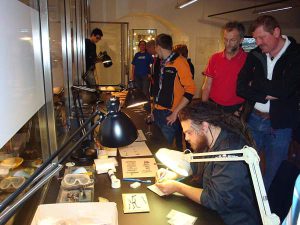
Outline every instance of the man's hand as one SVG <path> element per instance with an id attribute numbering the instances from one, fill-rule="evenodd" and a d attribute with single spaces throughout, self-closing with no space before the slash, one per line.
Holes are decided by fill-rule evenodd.
<path id="1" fill-rule="evenodd" d="M 156 182 L 162 182 L 168 180 L 175 180 L 177 178 L 177 174 L 176 173 L 171 171 L 167 169 L 162 168 L 160 169 L 156 172 Z"/>
<path id="2" fill-rule="evenodd" d="M 178 114 L 174 112 L 172 112 L 172 114 L 166 118 L 167 122 L 167 125 L 172 125 L 176 120 L 178 116 Z"/>
<path id="3" fill-rule="evenodd" d="M 272 97 L 274 96 L 267 95 L 265 99 L 268 100 L 275 100 L 279 98 L 276 97 Z"/>
<path id="4" fill-rule="evenodd" d="M 173 180 L 167 180 L 165 181 L 160 183 L 156 183 L 156 185 L 164 194 L 169 195 L 175 192 L 178 192 L 179 188 L 179 187 L 181 183 L 178 182 Z"/>
<path id="5" fill-rule="evenodd" d="M 156 183 L 156 185 L 165 195 L 169 195 L 175 193 L 173 192 L 178 192 L 178 193 L 183 195 L 194 201 L 198 203 L 200 203 L 200 201 L 203 189 L 190 186 L 180 182 L 173 180 L 161 179 L 162 181 Z M 158 177 L 160 175 L 164 175 L 165 172 L 171 172 L 165 169 L 162 169 L 157 172 Z"/>

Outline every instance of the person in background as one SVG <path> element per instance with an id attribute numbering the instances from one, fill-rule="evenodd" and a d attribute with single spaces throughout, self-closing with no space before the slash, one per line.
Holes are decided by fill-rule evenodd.
<path id="1" fill-rule="evenodd" d="M 96 43 L 101 40 L 101 39 L 103 36 L 102 30 L 98 28 L 96 28 L 91 32 L 90 37 L 85 39 L 85 51 L 86 69 L 86 73 L 84 77 L 83 78 L 86 82 L 88 87 L 90 87 L 96 85 L 96 81 L 94 75 L 95 65 L 97 62 Z"/>
<path id="2" fill-rule="evenodd" d="M 174 52 L 172 52 L 173 43 L 171 35 L 161 34 L 156 37 L 156 43 L 155 50 L 161 60 L 159 71 L 159 77 L 158 81 L 154 83 L 154 108 L 153 113 L 155 122 L 161 130 L 171 147 L 175 137 L 181 130 L 181 126 L 178 117 L 178 112 L 190 102 L 194 95 L 196 88 L 194 81 L 193 81 L 189 66 L 185 58 Z M 182 150 L 183 146 L 182 143 L 182 133 L 181 135 L 181 139 L 176 139 L 176 146 L 178 150 Z"/>
<path id="3" fill-rule="evenodd" d="M 186 45 L 184 44 L 179 44 L 175 46 L 174 45 L 173 51 L 177 53 L 187 59 L 187 61 L 190 67 L 190 70 L 192 74 L 192 79 L 194 79 L 194 75 L 195 71 L 193 63 L 192 63 L 190 58 L 188 58 L 188 49 Z"/>
<path id="4" fill-rule="evenodd" d="M 188 49 L 186 45 L 184 44 L 178 44 L 173 47 L 173 52 L 174 52 L 184 57 L 187 61 L 189 65 L 192 76 L 193 81 L 194 79 L 194 65 L 192 63 L 190 58 L 188 58 Z M 177 134 L 175 135 L 175 139 L 178 143 L 178 141 L 182 141 L 182 129 L 180 130 L 178 130 Z M 186 142 L 186 149 L 190 149 L 190 146 L 188 142 Z"/>
<path id="5" fill-rule="evenodd" d="M 221 217 L 226 225 L 257 225 L 261 224 L 256 201 L 254 197 L 254 191 L 248 166 L 245 162 L 239 161 L 233 161 L 223 162 L 213 161 L 204 163 L 191 163 L 193 178 L 198 183 L 195 187 L 170 179 L 172 175 L 170 171 L 163 169 L 158 170 L 157 175 L 157 186 L 164 194 L 168 195 L 177 192 L 206 207 L 216 211 Z M 179 117 L 186 139 L 190 144 L 194 152 L 212 152 L 242 149 L 246 145 L 251 146 L 253 143 L 245 127 L 238 118 L 230 114 L 224 114 L 221 109 L 211 102 L 194 101 L 179 112 Z M 162 181 L 158 178 L 165 177 Z"/>
<path id="6" fill-rule="evenodd" d="M 132 61 L 132 74 L 130 80 L 135 80 L 138 87 L 142 90 L 145 95 L 149 98 L 149 83 L 151 78 L 150 71 L 150 66 L 153 62 L 153 59 L 151 55 L 146 50 L 146 42 L 143 40 L 141 40 L 138 46 L 140 50 L 138 53 L 136 53 Z"/>
<path id="7" fill-rule="evenodd" d="M 157 54 L 155 50 L 155 40 L 151 40 L 147 42 L 146 45 L 146 51 L 151 55 L 152 55 L 153 58 L 158 56 L 157 55 Z"/>
<path id="8" fill-rule="evenodd" d="M 155 40 L 150 40 L 146 45 L 146 51 L 151 55 L 153 60 L 152 59 L 152 63 L 150 66 L 150 75 L 151 75 L 149 92 L 151 97 L 153 97 L 153 94 L 151 94 L 155 91 L 152 89 L 154 88 L 154 84 L 155 80 L 157 83 L 159 79 L 159 71 L 160 63 L 160 59 L 157 54 L 155 50 Z"/>
<path id="9" fill-rule="evenodd" d="M 158 56 L 155 50 L 155 40 L 151 40 L 147 42 L 146 49 L 148 53 L 152 55 L 153 61 L 153 62 L 150 67 L 150 73 L 151 75 L 149 92 L 150 94 L 150 98 L 151 110 L 149 115 L 147 119 L 149 123 L 154 121 L 153 113 L 154 105 L 154 97 L 155 99 L 154 93 L 158 93 L 158 90 L 155 90 L 155 88 L 158 88 L 158 85 L 154 86 L 155 82 L 157 85 L 159 81 L 160 66 L 161 60 Z"/>
<path id="10" fill-rule="evenodd" d="M 237 87 L 237 94 L 247 100 L 251 112 L 248 118 L 248 124 L 257 146 L 257 150 L 265 153 L 265 163 L 264 184 L 268 190 L 282 161 L 287 159 L 288 149 L 291 139 L 292 131 L 297 125 L 297 119 L 299 115 L 299 96 L 298 92 L 300 87 L 300 47 L 293 38 L 282 35 L 280 26 L 276 19 L 268 14 L 257 18 L 252 24 L 250 29 L 258 47 L 254 49 L 249 53 L 245 64 L 241 70 L 238 78 Z"/>
<path id="11" fill-rule="evenodd" d="M 244 64 L 246 59 L 247 55 L 243 50 L 241 46 L 245 33 L 245 29 L 242 23 L 236 22 L 228 22 L 224 27 L 223 38 L 225 49 L 221 52 L 216 53 L 212 55 L 204 72 L 205 80 L 202 89 L 202 101 L 212 101 L 222 109 L 226 113 L 234 113 L 238 116 L 241 109 L 242 104 L 244 101 L 244 99 L 236 95 L 236 84 L 239 72 Z"/>

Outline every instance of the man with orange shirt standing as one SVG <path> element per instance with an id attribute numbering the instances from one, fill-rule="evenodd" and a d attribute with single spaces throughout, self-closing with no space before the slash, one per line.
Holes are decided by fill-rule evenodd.
<path id="1" fill-rule="evenodd" d="M 202 88 L 202 100 L 206 101 L 210 100 L 220 107 L 226 113 L 235 113 L 237 116 L 244 100 L 244 99 L 236 95 L 236 84 L 239 73 L 245 62 L 247 55 L 240 46 L 243 40 L 245 32 L 245 28 L 241 23 L 237 22 L 229 22 L 225 25 L 223 34 L 225 50 L 217 53 L 211 56 L 204 74 L 207 77 Z"/>
<path id="2" fill-rule="evenodd" d="M 160 128 L 171 147 L 175 137 L 180 131 L 182 134 L 182 129 L 178 117 L 178 112 L 191 101 L 195 93 L 196 87 L 191 74 L 188 62 L 185 58 L 176 53 L 172 52 L 173 45 L 172 36 L 165 34 L 161 34 L 156 37 L 155 49 L 159 57 L 162 59 L 159 74 L 159 80 L 153 85 L 157 86 L 154 89 L 156 93 L 153 93 L 155 106 L 154 107 L 153 114 L 155 122 Z M 182 150 L 182 140 L 176 140 L 176 146 L 178 150 Z"/>

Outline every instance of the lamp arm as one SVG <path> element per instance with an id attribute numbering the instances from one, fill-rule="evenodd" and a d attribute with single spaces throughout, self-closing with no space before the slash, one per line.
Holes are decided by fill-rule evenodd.
<path id="1" fill-rule="evenodd" d="M 85 91 L 93 93 L 97 92 L 98 91 L 94 88 L 90 88 L 83 86 L 77 86 L 73 85 L 72 88 L 72 89 L 81 91 Z"/>
<path id="2" fill-rule="evenodd" d="M 87 121 L 72 134 L 63 145 L 52 154 L 41 166 L 37 168 L 33 174 L 26 180 L 22 186 L 21 186 L 4 200 L 0 203 L 0 212 L 4 211 L 4 209 L 18 197 L 27 187 L 31 185 L 31 184 L 48 165 L 52 163 L 52 162 L 65 148 L 82 129 L 92 120 L 95 116 L 100 114 L 100 119 L 102 122 L 103 118 L 103 113 L 98 111 L 96 111 L 89 117 Z M 100 124 L 96 123 L 91 128 L 85 135 L 81 137 L 79 141 L 77 141 L 75 146 L 69 150 L 73 151 L 76 146 L 85 138 L 89 135 L 96 126 Z M 66 159 L 68 155 L 64 155 L 62 159 Z M 69 155 L 72 152 L 68 151 Z M 62 160 L 58 161 L 62 163 Z"/>
<path id="3" fill-rule="evenodd" d="M 263 181 L 262 176 L 259 165 L 259 157 L 255 149 L 250 147 L 246 146 L 242 149 L 238 150 L 220 151 L 216 152 L 194 153 L 190 153 L 183 156 L 189 162 L 200 162 L 223 161 L 244 161 L 248 164 L 250 171 L 251 179 L 253 183 L 255 193 L 263 225 L 279 225 L 280 223 L 279 217 L 275 214 L 271 213 L 271 212 L 266 192 Z"/>
<path id="4" fill-rule="evenodd" d="M 96 121 L 93 125 L 79 140 L 69 149 L 67 151 L 58 161 L 58 163 L 61 163 L 66 160 L 69 156 L 86 137 L 99 125 L 101 121 L 99 120 L 100 121 Z"/>

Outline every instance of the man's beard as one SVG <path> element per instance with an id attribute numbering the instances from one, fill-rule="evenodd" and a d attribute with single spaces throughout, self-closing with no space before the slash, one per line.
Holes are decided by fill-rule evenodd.
<path id="1" fill-rule="evenodd" d="M 236 46 L 232 47 L 228 49 L 227 50 L 228 55 L 229 54 L 233 54 L 237 52 L 239 48 L 239 46 Z"/>
<path id="2" fill-rule="evenodd" d="M 197 142 L 196 143 L 192 143 L 191 146 L 195 153 L 196 152 L 206 152 L 208 150 L 209 146 L 207 137 L 203 134 L 198 134 L 198 138 L 199 137 Z"/>

